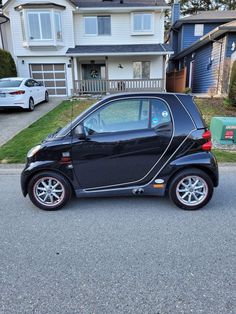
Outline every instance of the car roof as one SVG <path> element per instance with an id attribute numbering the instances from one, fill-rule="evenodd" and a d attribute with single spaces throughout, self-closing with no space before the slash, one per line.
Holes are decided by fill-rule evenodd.
<path id="1" fill-rule="evenodd" d="M 3 78 L 0 80 L 18 80 L 16 81 L 21 80 L 25 80 L 30 78 L 16 77 L 6 77 L 8 78 Z"/>

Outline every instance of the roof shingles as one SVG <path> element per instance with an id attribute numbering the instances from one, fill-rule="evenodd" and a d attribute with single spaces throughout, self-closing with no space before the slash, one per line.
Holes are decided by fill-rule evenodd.
<path id="1" fill-rule="evenodd" d="M 105 0 L 107 1 L 99 0 L 72 0 L 77 6 L 82 8 L 101 7 L 136 7 L 157 6 L 162 6 L 166 7 L 167 5 L 165 1 L 166 0 L 122 0 L 124 1 L 116 0 Z"/>
<path id="2" fill-rule="evenodd" d="M 74 48 L 70 48 L 67 50 L 67 54 L 77 54 L 75 55 L 83 54 L 81 55 L 88 54 L 88 55 L 92 54 L 96 55 L 97 54 L 106 54 L 131 53 L 129 54 L 136 53 L 162 53 L 164 54 L 173 52 L 170 46 L 166 44 L 138 44 L 136 45 L 85 45 L 75 46 Z"/>

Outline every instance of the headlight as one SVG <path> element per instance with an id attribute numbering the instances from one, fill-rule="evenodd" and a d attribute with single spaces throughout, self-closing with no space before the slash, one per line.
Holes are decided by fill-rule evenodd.
<path id="1" fill-rule="evenodd" d="M 31 158 L 32 157 L 41 149 L 41 145 L 38 145 L 34 147 L 27 153 L 27 158 Z"/>

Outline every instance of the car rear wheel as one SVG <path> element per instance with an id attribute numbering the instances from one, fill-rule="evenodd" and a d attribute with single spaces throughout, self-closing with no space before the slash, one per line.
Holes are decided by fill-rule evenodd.
<path id="1" fill-rule="evenodd" d="M 38 208 L 51 211 L 53 210 L 57 210 L 63 207 L 69 200 L 72 194 L 71 187 L 69 183 L 66 178 L 59 174 L 52 172 L 43 172 L 35 175 L 30 181 L 28 187 L 28 193 L 31 200 Z"/>
<path id="2" fill-rule="evenodd" d="M 28 111 L 33 111 L 35 107 L 33 98 L 30 98 L 29 100 L 29 104 Z"/>
<path id="3" fill-rule="evenodd" d="M 203 171 L 199 169 L 193 169 L 187 169 L 180 172 L 174 177 L 170 185 L 169 192 L 170 199 L 176 204 L 179 208 L 187 210 L 196 210 L 201 208 L 207 204 L 211 200 L 213 193 L 213 184 L 211 178 Z"/>
<path id="4" fill-rule="evenodd" d="M 45 102 L 49 102 L 49 95 L 47 91 L 45 93 Z"/>

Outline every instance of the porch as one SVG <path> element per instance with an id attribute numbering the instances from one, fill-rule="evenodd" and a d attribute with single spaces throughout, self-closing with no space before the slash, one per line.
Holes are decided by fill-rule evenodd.
<path id="1" fill-rule="evenodd" d="M 94 80 L 74 80 L 74 88 L 72 91 L 72 95 L 95 94 L 110 94 L 124 92 L 161 92 L 165 90 L 165 84 L 164 79 L 125 79 L 113 80 L 115 79 L 110 80 L 100 79 Z"/>

